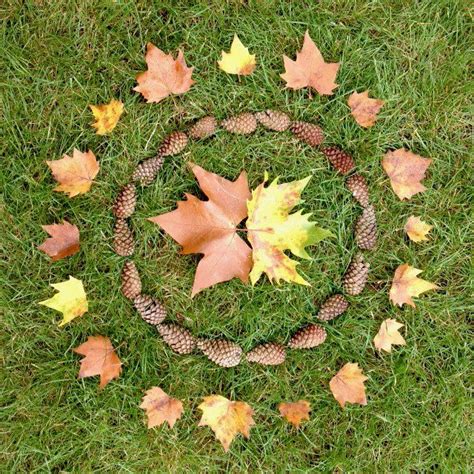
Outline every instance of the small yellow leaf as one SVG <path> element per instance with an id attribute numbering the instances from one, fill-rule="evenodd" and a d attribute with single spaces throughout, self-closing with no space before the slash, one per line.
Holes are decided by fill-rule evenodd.
<path id="1" fill-rule="evenodd" d="M 104 135 L 111 132 L 117 124 L 124 110 L 124 106 L 121 101 L 113 99 L 109 104 L 95 105 L 89 105 L 96 121 L 92 126 L 97 129 L 96 134 L 99 135 Z"/>
<path id="2" fill-rule="evenodd" d="M 280 403 L 278 407 L 281 415 L 290 423 L 295 427 L 298 428 L 303 420 L 309 420 L 310 415 L 309 414 L 311 410 L 309 401 L 304 400 L 300 400 L 296 402 Z"/>
<path id="3" fill-rule="evenodd" d="M 379 350 L 383 350 L 389 353 L 391 352 L 391 345 L 405 345 L 406 341 L 399 332 L 399 329 L 405 325 L 399 323 L 394 319 L 387 319 L 383 321 L 378 332 L 373 341 L 376 349 Z"/>
<path id="4" fill-rule="evenodd" d="M 250 75 L 256 67 L 255 55 L 251 55 L 248 49 L 241 42 L 235 33 L 229 54 L 223 51 L 222 52 L 222 59 L 218 63 L 220 69 L 230 74 L 245 75 Z"/>
<path id="5" fill-rule="evenodd" d="M 58 325 L 61 326 L 84 314 L 88 309 L 88 304 L 82 281 L 70 276 L 69 280 L 55 284 L 50 285 L 59 292 L 51 298 L 38 303 L 56 310 L 63 313 L 63 318 Z"/>
<path id="6" fill-rule="evenodd" d="M 405 230 L 411 240 L 415 242 L 419 242 L 428 240 L 427 233 L 434 227 L 424 222 L 418 217 L 410 216 L 407 221 L 405 226 Z"/>

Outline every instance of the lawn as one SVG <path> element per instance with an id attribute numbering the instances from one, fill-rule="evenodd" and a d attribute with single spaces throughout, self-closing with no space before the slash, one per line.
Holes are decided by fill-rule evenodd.
<path id="1" fill-rule="evenodd" d="M 383 0 L 145 2 L 43 1 L 7 2 L 2 5 L 2 116 L 1 219 L 2 380 L 1 395 L 2 472 L 469 472 L 470 464 L 469 336 L 468 315 L 473 309 L 470 259 L 472 180 L 469 63 L 469 2 L 446 0 L 433 1 Z M 221 119 L 240 111 L 258 111 L 268 108 L 282 109 L 298 119 L 319 122 L 330 142 L 352 153 L 369 182 L 379 224 L 378 248 L 367 256 L 372 266 L 368 286 L 342 317 L 326 324 L 329 339 L 318 349 L 290 352 L 285 364 L 276 368 L 245 364 L 224 370 L 200 355 L 178 356 L 162 343 L 154 328 L 145 324 L 119 290 L 123 259 L 112 252 L 112 202 L 139 162 L 154 155 L 163 136 L 208 113 Z M 285 341 L 296 328 L 313 319 L 319 304 L 335 290 L 356 248 L 352 228 L 360 211 L 323 154 L 295 140 L 289 133 L 271 133 L 260 128 L 248 138 L 219 132 L 213 140 L 191 144 L 182 155 L 169 159 L 153 185 L 140 191 L 133 223 L 138 244 L 135 256 L 145 290 L 165 301 L 172 320 L 182 315 L 186 326 L 199 336 L 226 336 L 248 350 L 263 340 Z M 186 163 L 190 160 L 232 180 L 245 168 L 252 189 L 262 181 L 264 169 L 286 181 L 313 176 L 302 198 L 319 223 L 337 236 L 310 249 L 313 259 L 299 266 L 312 286 L 272 285 L 264 278 L 253 288 L 233 279 L 189 299 L 197 256 L 178 256 L 178 245 L 145 218 L 171 210 L 186 191 L 201 195 Z M 143 52 L 149 40 L 168 53 L 183 49 L 196 83 L 188 93 L 149 105 L 133 90 L 136 74 L 146 69 Z M 342 63 L 333 97 L 284 89 L 282 53 L 294 58 L 307 28 L 327 61 Z M 226 455 L 208 427 L 198 427 L 201 397 L 215 393 L 251 404 L 256 424 L 248 441 L 238 436 Z M 45 162 L 71 153 L 74 147 L 95 152 L 102 168 L 89 193 L 72 199 L 53 191 L 55 183 Z M 385 151 L 402 147 L 434 160 L 424 181 L 427 191 L 403 202 L 396 197 L 380 164 Z M 124 365 L 122 376 L 99 391 L 97 378 L 77 379 L 80 357 L 71 350 L 96 333 L 109 336 Z M 37 304 L 53 295 L 50 285 L 70 276 L 82 279 L 88 295 L 89 313 L 58 329 L 59 313 Z M 394 308 L 387 296 L 395 268 L 405 262 L 424 270 L 423 277 L 441 287 L 416 299 L 416 308 Z M 185 402 L 185 413 L 172 430 L 163 427 L 147 430 L 140 400 L 146 390 L 155 385 Z M 329 392 L 328 381 L 346 362 L 358 362 L 367 376 L 368 406 L 350 405 L 342 410 Z M 54 263 L 36 248 L 46 237 L 40 226 L 65 219 L 80 227 L 82 248 L 78 254 Z M 258 59 L 256 72 L 239 80 L 217 69 L 221 49 L 228 50 L 235 31 Z M 346 99 L 351 92 L 367 90 L 386 101 L 375 127 L 364 130 L 351 118 Z M 89 105 L 109 102 L 113 97 L 124 101 L 125 113 L 111 136 L 96 136 Z M 407 345 L 380 356 L 371 341 L 386 317 L 402 321 Z M 311 419 L 297 431 L 278 416 L 277 404 L 306 398 L 312 405 Z M 418 215 L 434 227 L 429 241 L 419 244 L 408 241 L 402 228 L 410 215 Z"/>

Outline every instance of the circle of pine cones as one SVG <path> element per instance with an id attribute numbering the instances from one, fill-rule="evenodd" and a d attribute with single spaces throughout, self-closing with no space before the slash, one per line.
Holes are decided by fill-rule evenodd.
<path id="1" fill-rule="evenodd" d="M 198 120 L 186 132 L 180 131 L 172 132 L 163 140 L 156 155 L 140 163 L 132 174 L 132 181 L 123 187 L 116 198 L 112 209 L 116 219 L 114 227 L 113 246 L 116 254 L 125 257 L 133 256 L 135 248 L 134 237 L 127 220 L 135 212 L 137 185 L 146 186 L 152 183 L 163 165 L 166 157 L 178 154 L 184 150 L 190 140 L 202 140 L 212 136 L 221 128 L 233 134 L 247 135 L 253 133 L 259 124 L 269 130 L 280 132 L 289 131 L 298 140 L 313 148 L 321 147 L 325 137 L 322 129 L 313 123 L 294 121 L 283 111 L 267 110 L 262 112 L 237 114 L 219 122 L 212 116 L 206 116 Z M 167 312 L 164 304 L 143 292 L 140 276 L 133 260 L 126 260 L 122 270 L 122 294 L 132 301 L 135 308 L 144 321 L 155 327 L 165 344 L 178 354 L 188 354 L 198 349 L 211 361 L 222 367 L 234 367 L 243 360 L 269 366 L 282 364 L 286 360 L 287 349 L 309 349 L 319 346 L 327 339 L 327 331 L 322 325 L 310 323 L 294 332 L 286 345 L 274 342 L 264 342 L 245 354 L 240 346 L 227 339 L 216 339 L 196 338 L 189 330 L 178 324 L 166 322 Z M 374 206 L 370 203 L 368 186 L 364 177 L 355 171 L 356 165 L 351 155 L 335 146 L 327 146 L 320 149 L 336 172 L 347 176 L 345 185 L 355 200 L 363 209 L 356 222 L 354 234 L 356 244 L 362 250 L 371 250 L 375 248 L 377 224 Z M 342 280 L 342 291 L 350 296 L 360 295 L 366 284 L 370 266 L 359 251 L 353 258 Z M 322 303 L 316 316 L 320 321 L 327 322 L 343 314 L 349 308 L 349 302 L 342 293 L 336 293 Z"/>

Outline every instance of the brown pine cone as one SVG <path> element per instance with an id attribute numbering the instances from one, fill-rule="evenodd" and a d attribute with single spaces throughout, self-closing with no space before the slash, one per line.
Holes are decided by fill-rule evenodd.
<path id="1" fill-rule="evenodd" d="M 125 297 L 132 300 L 136 298 L 141 292 L 142 287 L 140 277 L 137 269 L 133 261 L 129 259 L 125 264 L 122 271 L 122 292 Z"/>
<path id="2" fill-rule="evenodd" d="M 226 119 L 222 120 L 221 125 L 224 129 L 231 133 L 240 134 L 246 135 L 254 132 L 257 126 L 257 122 L 254 114 L 250 113 L 243 113 L 238 115 L 230 117 Z"/>
<path id="3" fill-rule="evenodd" d="M 356 295 L 360 294 L 363 290 L 365 286 L 367 279 L 370 265 L 366 263 L 362 255 L 363 254 L 357 254 L 350 264 L 348 269 L 345 274 L 343 280 L 343 287 L 346 293 L 350 295 Z"/>
<path id="4" fill-rule="evenodd" d="M 148 323 L 153 325 L 157 325 L 161 323 L 166 317 L 166 310 L 164 306 L 158 301 L 154 298 L 148 295 L 144 294 L 139 294 L 133 301 L 135 307 L 140 314 L 143 319 Z"/>
<path id="5" fill-rule="evenodd" d="M 306 348 L 312 348 L 317 346 L 321 344 L 326 340 L 327 334 L 324 328 L 316 324 L 311 324 L 299 330 L 293 335 L 288 344 L 288 347 L 301 349 Z"/>
<path id="6" fill-rule="evenodd" d="M 236 344 L 230 341 L 223 339 L 211 340 L 203 339 L 199 339 L 197 343 L 198 348 L 213 362 L 223 367 L 232 367 L 238 365 L 240 362 L 242 354 L 242 349 Z"/>
<path id="7" fill-rule="evenodd" d="M 257 346 L 248 353 L 247 353 L 246 357 L 249 362 L 253 362 L 265 365 L 278 365 L 284 362 L 286 357 L 286 353 L 285 348 L 281 344 L 273 343 L 265 343 Z"/>
<path id="8" fill-rule="evenodd" d="M 192 352 L 196 346 L 196 338 L 192 335 L 190 331 L 176 324 L 157 324 L 157 329 L 166 344 L 175 352 L 179 354 L 188 354 Z"/>
<path id="9" fill-rule="evenodd" d="M 203 139 L 212 136 L 216 131 L 217 127 L 217 123 L 216 119 L 212 116 L 205 116 L 192 125 L 189 131 L 189 136 L 194 139 Z"/>
<path id="10" fill-rule="evenodd" d="M 130 217 L 133 213 L 135 209 L 136 201 L 136 189 L 134 184 L 130 183 L 123 187 L 117 197 L 113 206 L 113 212 L 116 217 L 124 219 Z"/>
<path id="11" fill-rule="evenodd" d="M 294 121 L 291 125 L 290 129 L 297 138 L 312 147 L 319 146 L 324 140 L 324 134 L 321 128 L 315 124 L 299 121 Z"/>
<path id="12" fill-rule="evenodd" d="M 117 219 L 114 228 L 114 247 L 115 253 L 121 256 L 130 256 L 133 254 L 135 246 L 133 235 L 125 219 Z"/>
<path id="13" fill-rule="evenodd" d="M 327 321 L 331 320 L 344 313 L 349 305 L 348 301 L 344 297 L 343 295 L 337 294 L 327 299 L 322 305 L 319 311 L 317 316 L 320 320 Z"/>
<path id="14" fill-rule="evenodd" d="M 371 250 L 375 247 L 376 241 L 376 236 L 377 226 L 375 213 L 373 205 L 370 205 L 364 209 L 360 217 L 358 218 L 355 229 L 355 236 L 357 245 L 362 249 L 367 250 Z"/>
<path id="15" fill-rule="evenodd" d="M 260 122 L 265 128 L 276 131 L 280 132 L 284 131 L 288 129 L 291 123 L 291 121 L 288 115 L 282 112 L 273 110 L 265 110 L 267 111 L 255 113 L 255 116 L 258 122 Z"/>
<path id="16" fill-rule="evenodd" d="M 323 153 L 327 156 L 333 167 L 342 174 L 346 174 L 350 172 L 355 166 L 353 158 L 348 154 L 342 150 L 337 147 L 328 147 L 323 149 Z"/>
<path id="17" fill-rule="evenodd" d="M 158 151 L 158 155 L 163 157 L 166 156 L 175 155 L 181 152 L 186 146 L 188 142 L 188 136 L 183 132 L 179 131 L 175 131 L 170 134 L 165 138 Z"/>
<path id="18" fill-rule="evenodd" d="M 158 154 L 157 156 L 144 161 L 138 165 L 134 172 L 132 176 L 133 181 L 137 182 L 144 186 L 149 185 L 155 178 L 159 170 L 162 166 L 164 162 L 164 158 Z"/>
<path id="19" fill-rule="evenodd" d="M 360 205 L 365 208 L 369 205 L 369 193 L 365 178 L 361 175 L 357 173 L 347 178 L 346 183 L 347 188 L 350 190 L 353 196 Z"/>

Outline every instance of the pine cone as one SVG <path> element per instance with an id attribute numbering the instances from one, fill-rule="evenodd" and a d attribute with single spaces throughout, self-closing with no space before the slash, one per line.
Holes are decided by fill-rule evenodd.
<path id="1" fill-rule="evenodd" d="M 212 340 L 200 339 L 197 343 L 198 348 L 213 362 L 223 367 L 232 367 L 238 365 L 240 362 L 242 353 L 242 349 L 236 344 L 224 339 Z"/>
<path id="2" fill-rule="evenodd" d="M 293 335 L 288 344 L 288 347 L 301 349 L 306 348 L 312 348 L 317 346 L 321 344 L 326 340 L 327 334 L 324 328 L 316 324 L 311 324 L 299 330 Z"/>
<path id="3" fill-rule="evenodd" d="M 375 247 L 376 241 L 376 236 L 377 226 L 375 213 L 373 205 L 370 205 L 364 209 L 360 217 L 358 218 L 355 229 L 355 236 L 357 245 L 362 249 L 367 250 L 371 250 Z"/>
<path id="4" fill-rule="evenodd" d="M 317 316 L 320 320 L 327 321 L 331 320 L 344 313 L 349 305 L 348 301 L 341 294 L 337 294 L 327 299 L 322 305 L 319 311 Z"/>
<path id="5" fill-rule="evenodd" d="M 209 137 L 213 135 L 216 131 L 217 127 L 217 123 L 216 119 L 212 116 L 205 116 L 197 121 L 189 130 L 189 136 L 194 139 L 201 139 Z"/>
<path id="6" fill-rule="evenodd" d="M 292 122 L 290 129 L 297 138 L 312 147 L 319 146 L 324 140 L 324 134 L 321 128 L 314 124 L 300 121 Z"/>
<path id="7" fill-rule="evenodd" d="M 124 219 L 130 217 L 133 213 L 135 209 L 136 201 L 136 189 L 134 184 L 130 183 L 123 187 L 116 199 L 113 208 L 113 212 L 116 217 Z"/>
<path id="8" fill-rule="evenodd" d="M 361 175 L 356 173 L 348 178 L 346 181 L 346 186 L 351 192 L 353 196 L 360 205 L 365 208 L 369 205 L 369 193 L 365 178 Z"/>
<path id="9" fill-rule="evenodd" d="M 133 254 L 135 246 L 133 235 L 125 219 L 117 219 L 114 228 L 114 247 L 115 253 L 121 256 L 130 256 Z"/>
<path id="10" fill-rule="evenodd" d="M 285 347 L 276 343 L 265 343 L 257 346 L 248 353 L 247 353 L 246 357 L 249 362 L 253 362 L 265 365 L 278 365 L 284 362 L 286 357 Z"/>
<path id="11" fill-rule="evenodd" d="M 244 113 L 225 119 L 221 122 L 222 127 L 229 132 L 237 134 L 249 134 L 254 132 L 257 126 L 257 122 L 254 114 L 250 113 Z"/>
<path id="12" fill-rule="evenodd" d="M 166 156 L 175 155 L 181 152 L 186 146 L 188 142 L 188 137 L 184 132 L 176 131 L 170 134 L 165 138 L 158 151 L 158 155 L 163 157 Z"/>
<path id="13" fill-rule="evenodd" d="M 348 154 L 337 147 L 328 147 L 323 149 L 323 153 L 327 156 L 333 167 L 342 174 L 346 174 L 350 172 L 355 166 L 353 158 Z"/>
<path id="14" fill-rule="evenodd" d="M 138 165 L 134 172 L 132 176 L 133 181 L 138 182 L 142 185 L 145 186 L 149 185 L 155 178 L 159 170 L 162 166 L 164 162 L 164 158 L 158 154 L 157 156 L 144 161 Z"/>
<path id="15" fill-rule="evenodd" d="M 196 340 L 189 330 L 175 324 L 158 324 L 157 329 L 166 344 L 175 352 L 179 354 L 188 354 L 192 352 L 196 346 Z"/>
<path id="16" fill-rule="evenodd" d="M 367 279 L 370 265 L 366 263 L 362 255 L 363 254 L 358 254 L 352 261 L 349 267 L 344 276 L 343 281 L 343 286 L 346 293 L 350 295 L 356 295 L 360 294 L 363 290 L 365 286 Z"/>
<path id="17" fill-rule="evenodd" d="M 260 122 L 265 128 L 276 131 L 280 132 L 284 131 L 288 129 L 291 123 L 291 121 L 288 115 L 282 112 L 273 110 L 265 110 L 267 111 L 255 113 L 255 116 L 258 122 Z"/>
<path id="18" fill-rule="evenodd" d="M 161 323 L 166 317 L 166 310 L 164 306 L 158 301 L 150 296 L 145 294 L 140 294 L 135 298 L 133 302 L 135 307 L 140 314 L 143 319 L 148 323 L 153 325 L 157 325 Z"/>
<path id="19" fill-rule="evenodd" d="M 129 259 L 125 264 L 122 271 L 122 292 L 125 297 L 134 300 L 141 292 L 141 282 L 139 274 L 137 269 L 133 261 Z"/>

